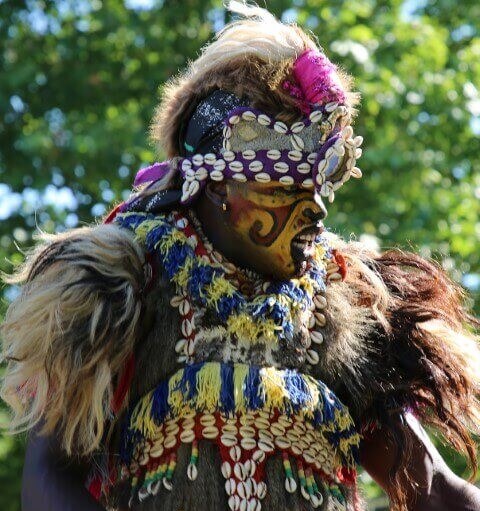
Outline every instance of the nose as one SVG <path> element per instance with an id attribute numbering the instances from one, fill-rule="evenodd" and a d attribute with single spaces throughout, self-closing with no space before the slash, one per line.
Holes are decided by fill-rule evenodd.
<path id="1" fill-rule="evenodd" d="M 315 193 L 314 197 L 315 207 L 310 207 L 305 209 L 304 213 L 306 217 L 314 223 L 322 220 L 326 218 L 327 214 L 326 208 L 319 194 Z"/>

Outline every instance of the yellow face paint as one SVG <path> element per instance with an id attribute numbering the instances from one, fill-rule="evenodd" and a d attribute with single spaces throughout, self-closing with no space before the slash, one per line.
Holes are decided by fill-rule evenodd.
<path id="1" fill-rule="evenodd" d="M 298 242 L 292 252 L 292 240 L 301 232 L 318 230 L 317 223 L 327 214 L 319 196 L 312 190 L 307 190 L 294 186 L 286 186 L 279 183 L 257 183 L 253 182 L 243 183 L 227 182 L 226 187 L 230 226 L 233 230 L 240 244 L 238 248 L 249 255 L 249 259 L 255 262 L 255 268 L 267 275 L 272 275 L 278 278 L 288 278 L 302 271 L 302 266 L 308 258 L 309 247 L 305 244 L 304 254 Z"/>

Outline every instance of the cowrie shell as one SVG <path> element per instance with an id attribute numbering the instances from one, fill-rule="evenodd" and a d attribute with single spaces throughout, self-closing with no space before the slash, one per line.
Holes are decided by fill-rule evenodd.
<path id="1" fill-rule="evenodd" d="M 271 440 L 259 440 L 258 442 L 258 446 L 262 451 L 267 452 L 271 452 L 274 450 L 274 446 Z"/>
<path id="2" fill-rule="evenodd" d="M 226 479 L 230 478 L 230 477 L 232 473 L 232 469 L 230 463 L 227 461 L 226 461 L 222 463 L 221 468 L 221 472 L 224 478 Z"/>
<path id="3" fill-rule="evenodd" d="M 226 162 L 230 162 L 234 160 L 235 158 L 235 153 L 231 151 L 227 150 L 222 153 L 223 158 Z"/>
<path id="4" fill-rule="evenodd" d="M 253 424 L 255 419 L 254 415 L 250 413 L 246 413 L 248 414 L 241 415 L 240 419 L 240 423 L 245 426 Z"/>
<path id="5" fill-rule="evenodd" d="M 307 500 L 310 500 L 310 495 L 307 491 L 306 487 L 301 485 L 300 489 L 301 491 L 302 496 Z"/>
<path id="6" fill-rule="evenodd" d="M 281 155 L 280 151 L 275 149 L 272 149 L 267 151 L 267 158 L 271 159 L 272 160 L 277 160 L 279 159 Z"/>
<path id="7" fill-rule="evenodd" d="M 287 477 L 285 480 L 285 488 L 288 493 L 295 493 L 296 489 L 297 489 L 297 485 L 296 481 L 292 478 L 291 477 Z"/>
<path id="8" fill-rule="evenodd" d="M 185 418 L 182 423 L 182 427 L 184 430 L 188 430 L 193 429 L 193 428 L 195 425 L 195 421 L 194 419 L 189 417 L 190 418 Z"/>
<path id="9" fill-rule="evenodd" d="M 179 431 L 180 428 L 179 428 L 178 424 L 174 423 L 168 423 L 165 428 L 165 433 L 167 436 L 170 435 L 176 435 Z"/>
<path id="10" fill-rule="evenodd" d="M 200 418 L 200 424 L 203 426 L 212 426 L 215 424 L 216 420 L 214 415 L 210 414 L 203 414 Z"/>
<path id="11" fill-rule="evenodd" d="M 153 496 L 157 495 L 161 485 L 161 480 L 156 480 L 158 481 L 152 481 L 152 482 L 148 484 L 147 488 L 150 494 Z"/>
<path id="12" fill-rule="evenodd" d="M 257 463 L 262 463 L 265 459 L 265 453 L 263 450 L 259 449 L 260 450 L 256 450 L 252 455 L 252 460 L 256 462 Z"/>
<path id="13" fill-rule="evenodd" d="M 226 433 L 222 435 L 220 439 L 222 444 L 228 447 L 230 447 L 237 444 L 238 442 L 237 437 L 236 439 L 235 435 L 228 433 Z"/>
<path id="14" fill-rule="evenodd" d="M 356 147 L 358 147 L 362 145 L 363 141 L 363 137 L 359 135 L 360 136 L 356 136 L 353 140 Z"/>
<path id="15" fill-rule="evenodd" d="M 150 458 L 148 454 L 142 454 L 139 459 L 138 461 L 140 466 L 144 466 L 149 462 Z"/>
<path id="16" fill-rule="evenodd" d="M 265 173 L 260 173 L 255 175 L 255 179 L 256 181 L 266 183 L 271 181 L 271 179 L 269 175 Z"/>
<path id="17" fill-rule="evenodd" d="M 302 152 L 297 150 L 292 150 L 288 152 L 288 156 L 291 161 L 300 161 L 302 158 Z"/>
<path id="18" fill-rule="evenodd" d="M 199 166 L 203 164 L 204 162 L 204 160 L 203 155 L 199 154 L 195 154 L 192 158 L 192 161 L 195 166 Z"/>
<path id="19" fill-rule="evenodd" d="M 251 478 L 254 476 L 256 469 L 256 463 L 251 460 L 252 459 L 247 459 L 244 463 L 244 469 L 246 476 Z"/>
<path id="20" fill-rule="evenodd" d="M 306 462 L 310 464 L 313 464 L 315 461 L 315 453 L 310 449 L 308 449 L 303 452 L 303 457 Z"/>
<path id="21" fill-rule="evenodd" d="M 166 437 L 164 443 L 164 447 L 167 449 L 169 449 L 175 446 L 176 444 L 176 437 L 172 435 L 170 435 Z"/>
<path id="22" fill-rule="evenodd" d="M 210 178 L 215 181 L 222 181 L 224 177 L 223 173 L 221 171 L 215 170 L 210 173 Z"/>
<path id="23" fill-rule="evenodd" d="M 283 173 L 288 172 L 289 168 L 288 164 L 284 162 L 276 162 L 274 165 L 274 170 L 278 172 Z"/>
<path id="24" fill-rule="evenodd" d="M 312 188 L 314 185 L 313 180 L 311 178 L 307 178 L 309 179 L 305 179 L 302 183 L 302 186 L 305 188 Z"/>
<path id="25" fill-rule="evenodd" d="M 229 119 L 229 123 L 233 125 L 238 123 L 240 120 L 240 116 L 233 114 Z"/>
<path id="26" fill-rule="evenodd" d="M 259 438 L 262 440 L 273 441 L 274 437 L 273 433 L 269 430 L 263 430 L 259 431 Z"/>
<path id="27" fill-rule="evenodd" d="M 195 439 L 195 435 L 193 430 L 189 429 L 190 430 L 185 430 L 181 432 L 180 436 L 180 440 L 184 443 L 191 443 Z"/>
<path id="28" fill-rule="evenodd" d="M 255 428 L 254 428 L 251 426 L 245 425 L 247 426 L 241 426 L 240 429 L 240 435 L 243 437 L 254 438 L 255 436 Z"/>
<path id="29" fill-rule="evenodd" d="M 327 301 L 325 297 L 321 295 L 318 294 L 314 296 L 313 300 L 315 304 L 316 307 L 320 309 L 324 309 L 327 305 Z"/>
<path id="30" fill-rule="evenodd" d="M 239 511 L 240 505 L 240 499 L 238 495 L 231 495 L 228 500 L 228 504 L 231 510 L 234 511 Z"/>
<path id="31" fill-rule="evenodd" d="M 184 171 L 190 170 L 192 167 L 192 162 L 186 159 L 182 161 L 181 165 L 181 169 Z"/>
<path id="32" fill-rule="evenodd" d="M 266 126 L 270 125 L 271 121 L 271 120 L 268 116 L 264 114 L 260 114 L 257 119 L 258 123 L 264 126 Z"/>
<path id="33" fill-rule="evenodd" d="M 248 505 L 248 501 L 245 499 L 240 499 L 240 502 L 239 511 L 248 511 L 247 509 Z"/>
<path id="34" fill-rule="evenodd" d="M 235 161 L 231 161 L 233 162 L 229 163 L 229 168 L 234 172 L 239 172 L 243 170 L 243 163 L 237 160 Z"/>
<path id="35" fill-rule="evenodd" d="M 286 134 L 288 130 L 288 128 L 285 123 L 281 122 L 282 121 L 278 121 L 276 122 L 275 122 L 273 127 L 275 131 L 281 134 Z"/>
<path id="36" fill-rule="evenodd" d="M 293 147 L 296 150 L 302 151 L 304 149 L 305 145 L 305 144 L 302 138 L 297 135 L 293 134 L 290 139 Z"/>
<path id="37" fill-rule="evenodd" d="M 237 173 L 232 176 L 232 178 L 235 180 L 240 182 L 244 182 L 248 180 L 247 179 L 245 175 L 241 173 Z"/>
<path id="38" fill-rule="evenodd" d="M 281 176 L 278 181 L 285 185 L 291 185 L 295 182 L 294 181 L 293 177 L 289 176 Z"/>
<path id="39" fill-rule="evenodd" d="M 326 319 L 325 315 L 319 312 L 314 312 L 314 314 L 317 325 L 321 326 L 319 327 L 324 327 L 326 324 Z"/>
<path id="40" fill-rule="evenodd" d="M 255 172 L 260 172 L 263 168 L 263 164 L 261 161 L 255 160 L 249 164 L 249 167 L 250 171 Z"/>
<path id="41" fill-rule="evenodd" d="M 225 161 L 223 159 L 219 159 L 214 162 L 213 167 L 215 171 L 222 171 L 225 169 L 226 165 Z"/>
<path id="42" fill-rule="evenodd" d="M 186 339 L 180 339 L 175 345 L 175 352 L 177 353 L 181 353 L 184 351 L 186 344 Z"/>
<path id="43" fill-rule="evenodd" d="M 283 436 L 285 433 L 285 429 L 282 425 L 277 422 L 272 424 L 270 429 L 271 433 L 275 436 Z"/>
<path id="44" fill-rule="evenodd" d="M 256 156 L 256 152 L 252 150 L 246 150 L 242 152 L 242 154 L 243 158 L 247 160 L 251 160 L 255 158 Z"/>
<path id="45" fill-rule="evenodd" d="M 297 166 L 297 170 L 299 173 L 306 174 L 310 172 L 311 171 L 311 167 L 309 163 L 302 163 Z"/>
<path id="46" fill-rule="evenodd" d="M 291 445 L 290 439 L 289 441 L 288 438 L 281 436 L 280 436 L 275 439 L 275 444 L 281 449 L 289 449 Z"/>
<path id="47" fill-rule="evenodd" d="M 241 455 L 241 448 L 237 445 L 235 445 L 231 447 L 229 453 L 232 460 L 236 462 L 240 461 Z"/>
<path id="48" fill-rule="evenodd" d="M 155 445 L 155 447 L 151 449 L 150 453 L 150 457 L 154 458 L 158 458 L 161 457 L 164 451 L 164 449 L 163 444 L 157 444 L 159 445 Z"/>
<path id="49" fill-rule="evenodd" d="M 219 432 L 218 428 L 214 426 L 208 426 L 204 428 L 203 427 L 202 433 L 205 438 L 210 439 L 216 438 L 218 436 Z"/>
<path id="50" fill-rule="evenodd" d="M 247 121 L 252 121 L 256 119 L 257 117 L 255 113 L 250 111 L 244 111 L 242 114 L 242 118 Z"/>
<path id="51" fill-rule="evenodd" d="M 355 151 L 355 159 L 359 159 L 361 156 L 363 152 L 361 148 L 356 148 Z"/>
<path id="52" fill-rule="evenodd" d="M 187 475 L 189 479 L 189 480 L 193 481 L 197 479 L 198 474 L 198 470 L 196 465 L 190 463 L 187 468 Z"/>
<path id="53" fill-rule="evenodd" d="M 317 344 L 322 344 L 324 340 L 323 336 L 320 332 L 316 331 L 311 331 L 310 333 L 311 341 Z"/>
<path id="54" fill-rule="evenodd" d="M 342 279 L 342 277 L 340 273 L 334 273 L 328 277 L 328 280 L 331 281 L 341 281 Z"/>
<path id="55" fill-rule="evenodd" d="M 332 112 L 338 107 L 338 103 L 336 102 L 330 102 L 325 105 L 325 110 L 328 112 Z"/>
<path id="56" fill-rule="evenodd" d="M 186 299 L 182 299 L 179 305 L 179 311 L 182 316 L 185 316 L 190 310 L 190 305 L 188 300 Z"/>
<path id="57" fill-rule="evenodd" d="M 311 153 L 307 156 L 307 161 L 312 165 L 314 164 L 317 158 L 318 154 L 315 152 Z"/>
<path id="58" fill-rule="evenodd" d="M 195 177 L 198 181 L 202 181 L 206 179 L 208 175 L 208 171 L 203 167 L 200 167 L 195 173 Z"/>
<path id="59" fill-rule="evenodd" d="M 241 446 L 244 450 L 250 450 L 254 449 L 257 445 L 257 443 L 255 439 L 246 437 L 244 438 L 242 438 L 240 442 Z"/>
<path id="60" fill-rule="evenodd" d="M 212 153 L 208 153 L 204 155 L 204 163 L 209 165 L 213 165 L 215 163 L 216 159 L 216 155 Z"/>
<path id="61" fill-rule="evenodd" d="M 257 488 L 256 492 L 257 496 L 261 499 L 264 499 L 267 493 L 267 486 L 265 482 L 261 481 L 257 484 Z"/>
<path id="62" fill-rule="evenodd" d="M 181 324 L 181 330 L 183 336 L 188 337 L 192 334 L 193 328 L 192 323 L 190 320 L 186 319 L 184 319 Z"/>
<path id="63" fill-rule="evenodd" d="M 236 484 L 235 479 L 231 478 L 225 482 L 225 489 L 227 494 L 230 495 L 234 494 L 236 489 Z"/>
<path id="64" fill-rule="evenodd" d="M 270 421 L 267 419 L 263 417 L 257 417 L 259 418 L 255 419 L 255 425 L 258 429 L 263 430 L 268 429 L 270 426 Z"/>
<path id="65" fill-rule="evenodd" d="M 243 464 L 242 464 L 238 462 L 234 464 L 234 468 L 233 470 L 234 474 L 237 479 L 242 481 L 242 480 L 246 479 L 247 476 L 244 469 Z M 240 490 L 240 484 L 237 486 L 237 490 L 240 496 L 240 497 L 245 498 L 245 495 L 242 495 L 239 490 Z"/>
<path id="66" fill-rule="evenodd" d="M 357 178 L 361 178 L 363 174 L 362 173 L 361 169 L 357 167 L 353 167 L 350 172 L 352 176 L 353 177 L 359 179 Z"/>
<path id="67" fill-rule="evenodd" d="M 237 434 L 238 430 L 238 429 L 235 424 L 236 423 L 226 422 L 222 427 L 222 432 L 226 433 Z"/>
<path id="68" fill-rule="evenodd" d="M 164 477 L 162 481 L 165 488 L 166 489 L 169 491 L 171 491 L 173 487 L 171 480 L 170 480 L 165 477 Z"/>
<path id="69" fill-rule="evenodd" d="M 323 502 L 323 496 L 319 493 L 315 493 L 310 496 L 310 500 L 313 507 L 316 508 L 320 507 L 320 506 Z"/>
<path id="70" fill-rule="evenodd" d="M 300 132 L 304 129 L 305 125 L 303 122 L 295 122 L 291 127 L 291 132 L 295 134 Z"/>
<path id="71" fill-rule="evenodd" d="M 310 113 L 309 118 L 311 122 L 316 123 L 322 120 L 322 112 L 319 110 L 317 110 Z"/>
<path id="72" fill-rule="evenodd" d="M 286 428 L 290 426 L 292 423 L 292 419 L 286 415 L 279 415 L 277 420 L 279 424 L 280 424 Z"/>
<path id="73" fill-rule="evenodd" d="M 148 499 L 149 495 L 148 487 L 142 487 L 138 492 L 138 498 L 140 502 L 143 502 L 147 497 Z"/>
<path id="74" fill-rule="evenodd" d="M 189 196 L 194 196 L 199 190 L 200 186 L 199 182 L 196 180 L 195 180 L 191 182 L 188 187 L 188 193 L 191 195 Z"/>

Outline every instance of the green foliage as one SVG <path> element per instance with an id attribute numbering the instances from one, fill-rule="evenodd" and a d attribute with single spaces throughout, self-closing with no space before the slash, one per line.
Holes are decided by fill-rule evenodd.
<path id="1" fill-rule="evenodd" d="M 148 124 L 158 98 L 158 87 L 189 60 L 227 19 L 218 0 L 149 1 L 88 0 L 0 0 L 0 270 L 9 272 L 23 258 L 16 245 L 23 249 L 31 245 L 35 226 L 51 231 L 92 221 L 125 196 L 137 168 L 160 157 L 148 142 Z M 413 1 L 358 0 L 354 2 L 314 0 L 268 0 L 268 8 L 286 20 L 295 20 L 315 33 L 331 58 L 353 74 L 363 99 L 356 129 L 365 139 L 365 152 L 360 165 L 366 177 L 343 188 L 330 210 L 330 225 L 345 236 L 365 234 L 383 247 L 398 246 L 412 248 L 437 259 L 456 279 L 470 285 L 473 294 L 479 289 L 480 169 L 478 138 L 480 131 L 480 39 L 479 32 L 480 4 L 476 1 L 424 0 L 412 11 Z M 0 438 L 0 509 L 19 509 L 17 497 L 21 467 L 21 443 L 4 436 Z M 144 10 L 131 8 L 142 3 L 150 7 Z"/>

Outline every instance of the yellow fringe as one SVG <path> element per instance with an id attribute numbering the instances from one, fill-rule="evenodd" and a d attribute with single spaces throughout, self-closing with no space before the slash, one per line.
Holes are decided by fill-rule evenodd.
<path id="1" fill-rule="evenodd" d="M 288 397 L 288 393 L 284 385 L 284 381 L 282 375 L 282 373 L 273 367 L 267 367 L 260 370 L 260 374 L 262 378 L 262 383 L 265 393 L 265 407 L 267 410 L 271 410 L 275 408 L 284 409 L 285 405 L 285 398 Z"/>
<path id="2" fill-rule="evenodd" d="M 173 282 L 180 288 L 185 288 L 187 287 L 189 275 L 195 259 L 191 257 L 187 257 L 184 264 L 181 268 L 173 277 Z"/>
<path id="3" fill-rule="evenodd" d="M 218 309 L 216 305 L 220 298 L 225 295 L 229 297 L 233 295 L 236 290 L 232 283 L 223 277 L 216 277 L 205 289 L 207 296 L 207 304 L 210 306 L 214 305 Z"/>
<path id="4" fill-rule="evenodd" d="M 206 363 L 197 374 L 197 393 L 196 402 L 197 408 L 201 410 L 212 411 L 212 412 L 216 410 L 218 406 L 221 387 L 221 379 L 220 364 L 216 363 Z"/>
<path id="5" fill-rule="evenodd" d="M 183 374 L 183 370 L 179 370 L 170 378 L 168 386 L 169 388 L 169 392 L 168 403 L 173 412 L 173 415 L 176 416 L 180 413 L 185 404 L 184 397 L 182 391 L 178 387 L 178 386 Z"/>
<path id="6" fill-rule="evenodd" d="M 234 394 L 235 410 L 238 412 L 245 412 L 247 404 L 245 398 L 244 392 L 246 379 L 249 372 L 249 366 L 245 364 L 235 364 L 234 367 L 233 383 L 234 385 Z"/>
<path id="7" fill-rule="evenodd" d="M 187 238 L 184 233 L 180 231 L 175 230 L 171 232 L 167 238 L 161 240 L 154 248 L 158 248 L 159 245 L 161 251 L 164 252 L 168 251 L 176 242 L 180 242 L 186 245 L 187 241 Z"/>

